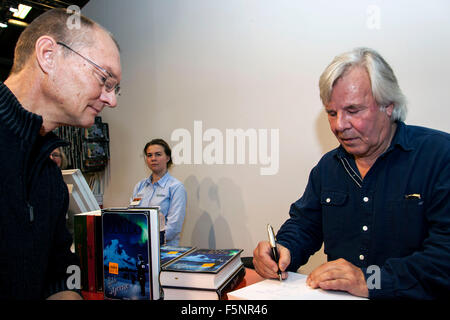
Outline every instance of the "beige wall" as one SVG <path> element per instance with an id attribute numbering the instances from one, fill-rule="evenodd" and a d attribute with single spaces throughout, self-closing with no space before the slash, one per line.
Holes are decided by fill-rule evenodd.
<path id="1" fill-rule="evenodd" d="M 148 175 L 141 152 L 145 142 L 156 137 L 163 137 L 174 147 L 179 142 L 171 141 L 172 133 L 189 132 L 192 137 L 192 164 L 177 164 L 171 173 L 184 183 L 188 194 L 187 213 L 180 244 L 214 248 L 237 247 L 245 249 L 244 255 L 250 255 L 258 241 L 266 239 L 265 227 L 268 222 L 277 230 L 287 218 L 290 204 L 298 199 L 304 191 L 310 170 L 324 153 L 337 145 L 329 129 L 320 101 L 317 83 L 322 71 L 335 55 L 358 46 L 368 46 L 377 49 L 392 66 L 409 101 L 408 123 L 428 126 L 450 132 L 449 84 L 450 62 L 450 24 L 448 17 L 450 1 L 354 1 L 218 0 L 135 0 L 131 1 L 94 0 L 82 12 L 98 21 L 114 33 L 122 48 L 123 89 L 118 108 L 102 112 L 103 120 L 109 123 L 111 142 L 110 175 L 104 198 L 105 206 L 125 206 L 136 182 Z M 256 156 L 256 163 L 251 165 L 248 152 L 243 164 L 205 164 L 205 159 L 200 158 L 202 164 L 194 164 L 194 145 L 222 150 L 224 160 L 228 154 L 225 139 L 227 130 L 240 129 L 250 132 L 278 131 L 279 137 L 275 155 L 280 162 L 274 175 L 261 175 L 264 157 Z M 214 141 L 204 141 L 194 130 L 194 121 L 201 122 L 203 134 L 208 133 Z M 320 252 L 306 268 L 306 272 L 326 258 Z M 218 148 L 220 134 L 223 138 L 224 148 Z M 269 151 L 272 144 L 263 144 Z"/>

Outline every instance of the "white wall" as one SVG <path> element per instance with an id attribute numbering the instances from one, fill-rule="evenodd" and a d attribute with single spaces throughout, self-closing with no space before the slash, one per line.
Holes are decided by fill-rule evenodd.
<path id="1" fill-rule="evenodd" d="M 236 247 L 245 249 L 244 255 L 250 255 L 257 242 L 266 238 L 265 227 L 268 222 L 277 230 L 288 217 L 289 206 L 303 193 L 310 170 L 324 153 L 337 145 L 330 131 L 321 104 L 317 85 L 320 74 L 335 55 L 359 46 L 367 46 L 378 50 L 392 66 L 409 101 L 409 114 L 407 122 L 450 131 L 449 85 L 450 63 L 450 36 L 450 1 L 373 1 L 351 0 L 344 1 L 276 0 L 91 0 L 83 10 L 84 14 L 101 23 L 115 35 L 122 48 L 123 89 L 118 108 L 102 112 L 103 120 L 109 123 L 111 142 L 110 180 L 103 199 L 106 206 L 125 206 L 136 182 L 148 174 L 141 151 L 146 142 L 155 137 L 165 138 L 173 147 L 179 143 L 171 140 L 172 133 L 183 127 L 194 136 L 194 121 L 201 121 L 204 132 L 226 135 L 226 129 L 269 129 L 279 129 L 279 168 L 275 175 L 260 175 L 260 168 L 268 165 L 249 164 L 248 154 L 244 164 L 178 164 L 171 173 L 184 183 L 188 194 L 187 214 L 181 239 L 181 244 L 215 248 Z M 310 266 L 325 261 L 320 252 Z M 211 143 L 204 141 L 201 146 L 205 148 Z M 224 146 L 224 159 L 228 153 Z"/>

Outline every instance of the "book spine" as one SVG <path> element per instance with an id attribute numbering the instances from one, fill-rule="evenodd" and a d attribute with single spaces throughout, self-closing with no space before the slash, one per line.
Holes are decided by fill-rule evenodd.
<path id="1" fill-rule="evenodd" d="M 245 267 L 242 265 L 233 276 L 231 276 L 229 280 L 222 285 L 217 291 L 218 296 L 220 301 L 221 300 L 228 300 L 228 298 L 227 293 L 233 291 L 240 283 L 244 278 L 246 273 Z"/>
<path id="2" fill-rule="evenodd" d="M 159 229 L 159 210 L 151 210 L 148 216 L 149 222 L 148 234 L 149 244 L 149 270 L 151 298 L 153 300 L 158 300 L 162 297 L 160 295 L 161 293 L 160 282 L 159 278 L 161 268 L 160 265 L 160 252 Z"/>
<path id="3" fill-rule="evenodd" d="M 102 225 L 102 216 L 95 216 L 95 263 L 96 285 L 96 292 L 103 292 L 103 248 Z"/>
<path id="4" fill-rule="evenodd" d="M 74 215 L 74 232 L 75 252 L 78 257 L 80 261 L 81 275 L 81 289 L 87 291 L 88 289 L 88 277 L 87 250 L 87 246 L 86 223 L 86 216 L 80 216 Z"/>
<path id="5" fill-rule="evenodd" d="M 95 227 L 94 216 L 87 216 L 86 219 L 87 246 L 87 260 L 88 282 L 88 291 L 92 292 L 96 292 L 96 274 L 95 251 Z"/>

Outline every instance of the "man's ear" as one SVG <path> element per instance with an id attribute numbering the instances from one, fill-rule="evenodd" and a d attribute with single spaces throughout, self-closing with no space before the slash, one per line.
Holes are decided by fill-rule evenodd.
<path id="1" fill-rule="evenodd" d="M 394 108 L 394 103 L 393 103 L 389 104 L 389 105 L 385 107 L 385 111 L 389 118 L 391 118 Z"/>
<path id="2" fill-rule="evenodd" d="M 35 48 L 36 61 L 40 68 L 44 73 L 48 73 L 55 68 L 57 55 L 57 45 L 56 41 L 52 37 L 48 36 L 42 36 L 36 41 Z"/>

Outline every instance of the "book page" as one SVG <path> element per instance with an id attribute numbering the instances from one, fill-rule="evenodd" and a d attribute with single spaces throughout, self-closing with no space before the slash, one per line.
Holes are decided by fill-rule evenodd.
<path id="1" fill-rule="evenodd" d="M 230 300 L 367 300 L 366 298 L 356 297 L 346 292 L 336 291 L 330 291 L 319 289 L 313 289 L 306 284 L 307 275 L 297 273 L 289 272 L 287 280 L 280 281 L 276 279 L 266 279 L 262 281 L 240 289 L 227 294 Z"/>

